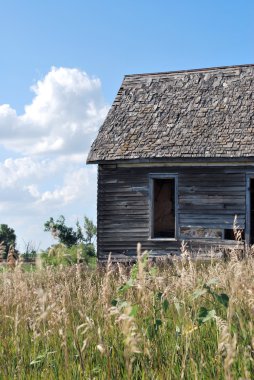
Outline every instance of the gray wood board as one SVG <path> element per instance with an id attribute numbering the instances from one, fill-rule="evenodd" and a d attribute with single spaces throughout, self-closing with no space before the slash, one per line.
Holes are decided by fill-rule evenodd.
<path id="1" fill-rule="evenodd" d="M 143 167 L 130 168 L 104 167 L 99 164 L 98 175 L 98 257 L 107 256 L 111 251 L 114 256 L 131 250 L 135 251 L 137 242 L 140 242 L 145 250 L 169 252 L 179 249 L 181 240 L 181 235 L 178 241 L 150 240 L 150 196 L 149 179 L 151 174 L 176 174 L 178 179 L 178 216 L 179 224 L 176 228 L 187 227 L 194 227 L 224 229 L 231 229 L 236 214 L 238 226 L 245 229 L 246 179 L 247 168 L 229 168 L 202 167 L 198 168 L 178 167 Z M 234 242 L 215 239 L 211 242 L 194 240 L 194 246 L 212 244 L 232 245 Z"/>

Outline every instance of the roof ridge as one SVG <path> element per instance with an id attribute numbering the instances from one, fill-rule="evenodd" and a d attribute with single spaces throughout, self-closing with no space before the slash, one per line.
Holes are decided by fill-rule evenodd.
<path id="1" fill-rule="evenodd" d="M 183 70 L 155 72 L 145 73 L 127 74 L 123 77 L 126 78 L 132 77 L 139 76 L 137 77 L 146 76 L 151 76 L 162 75 L 187 73 L 198 72 L 214 71 L 218 70 L 235 69 L 246 67 L 254 67 L 254 64 L 242 64 L 240 65 L 218 66 L 204 68 L 190 69 Z"/>

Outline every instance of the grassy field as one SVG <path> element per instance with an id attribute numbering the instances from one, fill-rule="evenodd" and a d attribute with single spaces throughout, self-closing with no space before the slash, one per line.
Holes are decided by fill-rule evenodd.
<path id="1" fill-rule="evenodd" d="M 174 260 L 170 265 L 161 262 L 156 266 L 149 263 L 145 255 L 139 253 L 137 265 L 127 268 L 109 263 L 105 269 L 93 269 L 80 265 L 39 268 L 30 272 L 17 265 L 16 270 L 3 270 L 0 276 L 0 313 L 1 317 L 0 330 L 0 379 L 199 379 L 253 379 L 254 367 L 254 259 L 250 257 L 240 261 L 233 251 L 230 261 L 202 264 L 189 261 L 187 252 L 183 252 L 182 260 Z"/>

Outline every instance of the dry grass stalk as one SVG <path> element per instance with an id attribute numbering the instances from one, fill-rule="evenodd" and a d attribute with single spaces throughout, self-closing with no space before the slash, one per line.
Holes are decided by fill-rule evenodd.
<path id="1" fill-rule="evenodd" d="M 0 244 L 0 263 L 4 261 L 3 260 L 6 248 L 4 243 L 3 240 Z"/>
<path id="2" fill-rule="evenodd" d="M 231 368 L 234 361 L 236 355 L 237 345 L 237 341 L 236 334 L 231 335 L 227 322 L 218 317 L 216 317 L 216 323 L 218 327 L 219 331 L 219 335 L 218 350 L 219 354 L 223 357 L 225 376 L 226 380 L 230 380 L 232 379 L 231 374 Z"/>
<path id="3" fill-rule="evenodd" d="M 110 285 L 111 274 L 112 275 L 114 271 L 113 269 L 111 257 L 111 252 L 108 257 L 106 268 L 105 276 L 104 276 L 102 284 L 102 299 L 104 308 L 107 310 L 109 306 Z"/>
<path id="4" fill-rule="evenodd" d="M 17 262 L 15 252 L 15 250 L 13 246 L 10 246 L 7 258 L 7 264 L 11 269 L 15 268 Z"/>
<path id="5" fill-rule="evenodd" d="M 138 265 L 127 269 L 120 265 L 113 267 L 110 257 L 105 270 L 92 270 L 81 265 L 69 267 L 47 268 L 28 273 L 24 271 L 5 271 L 0 274 L 0 312 L 2 316 L 0 327 L 0 334 L 5 338 L 1 341 L 0 350 L 6 361 L 0 363 L 0 373 L 3 378 L 59 378 L 138 379 L 191 378 L 224 378 L 229 379 L 240 378 L 247 379 L 254 369 L 253 311 L 254 299 L 254 259 L 250 256 L 242 260 L 236 258 L 228 262 L 216 261 L 211 265 L 194 263 L 188 258 L 189 254 L 187 247 L 183 248 L 184 259 L 175 259 L 171 265 L 161 263 L 160 267 L 150 267 L 138 247 Z M 199 323 L 198 318 L 201 308 L 215 313 L 210 320 Z M 229 296 L 229 303 L 227 307 L 219 301 L 222 294 Z M 207 285 L 217 298 L 208 293 Z M 194 299 L 193 294 L 198 291 L 200 295 Z"/>

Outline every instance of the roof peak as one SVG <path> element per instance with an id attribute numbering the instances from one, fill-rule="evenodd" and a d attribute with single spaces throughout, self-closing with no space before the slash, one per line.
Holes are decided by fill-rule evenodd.
<path id="1" fill-rule="evenodd" d="M 123 77 L 125 78 L 139 76 L 137 77 L 144 76 L 152 76 L 161 75 L 180 74 L 200 72 L 207 72 L 219 70 L 236 69 L 243 68 L 254 67 L 254 64 L 243 64 L 239 65 L 235 65 L 212 67 L 204 68 L 190 69 L 180 70 L 156 72 L 145 73 L 127 74 Z"/>

